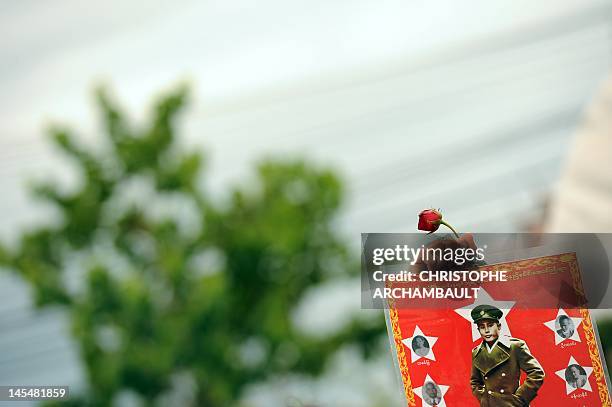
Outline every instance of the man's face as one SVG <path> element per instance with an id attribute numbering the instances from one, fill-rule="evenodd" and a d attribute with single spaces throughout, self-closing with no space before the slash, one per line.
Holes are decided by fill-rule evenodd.
<path id="1" fill-rule="evenodd" d="M 437 394 L 435 387 L 433 384 L 434 383 L 427 383 L 426 388 L 427 388 L 426 390 L 430 397 L 434 398 Z"/>
<path id="2" fill-rule="evenodd" d="M 485 320 L 478 321 L 478 329 L 481 336 L 485 341 L 489 343 L 493 342 L 498 339 L 499 335 L 500 325 L 499 323 L 493 320 Z"/>
<path id="3" fill-rule="evenodd" d="M 563 319 L 562 321 L 561 319 L 560 325 L 563 332 L 568 332 L 569 330 L 569 320 L 565 319 Z"/>
<path id="4" fill-rule="evenodd" d="M 576 380 L 579 378 L 580 374 L 579 369 L 574 366 L 573 365 L 570 369 L 572 376 L 573 379 Z"/>
<path id="5" fill-rule="evenodd" d="M 420 337 L 417 337 L 416 340 L 416 346 L 419 347 L 423 347 L 424 345 L 424 339 Z"/>

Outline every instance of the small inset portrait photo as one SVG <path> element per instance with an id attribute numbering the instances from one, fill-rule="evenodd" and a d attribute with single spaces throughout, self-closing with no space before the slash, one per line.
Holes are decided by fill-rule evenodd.
<path id="1" fill-rule="evenodd" d="M 559 315 L 555 322 L 555 326 L 557 334 L 561 337 L 565 339 L 572 337 L 574 335 L 575 329 L 574 323 L 571 318 L 566 315 Z"/>
<path id="2" fill-rule="evenodd" d="M 559 345 L 565 341 L 569 341 L 582 342 L 579 333 L 579 327 L 582 322 L 582 318 L 568 315 L 564 309 L 559 309 L 554 319 L 544 322 L 544 325 L 554 333 L 554 337 L 555 345 Z"/>
<path id="3" fill-rule="evenodd" d="M 416 335 L 412 340 L 411 346 L 413 351 L 420 357 L 424 357 L 429 354 L 430 350 L 430 345 L 428 341 L 425 337 L 421 335 Z"/>
<path id="4" fill-rule="evenodd" d="M 577 364 L 571 364 L 566 368 L 565 373 L 565 378 L 567 383 L 572 387 L 577 389 L 583 387 L 587 382 L 587 374 L 584 368 Z"/>
<path id="5" fill-rule="evenodd" d="M 429 381 L 424 384 L 423 389 L 424 387 L 423 394 L 423 399 L 425 403 L 431 406 L 436 406 L 440 404 L 442 397 L 442 393 L 440 387 L 433 382 Z"/>

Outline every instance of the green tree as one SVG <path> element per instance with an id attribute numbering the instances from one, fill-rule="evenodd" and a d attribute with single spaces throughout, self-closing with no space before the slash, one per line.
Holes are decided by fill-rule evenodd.
<path id="1" fill-rule="evenodd" d="M 48 182 L 35 187 L 36 194 L 59 209 L 58 223 L 37 227 L 22 236 L 15 250 L 0 249 L 0 259 L 5 267 L 21 275 L 32 287 L 37 307 L 64 306 L 71 318 L 72 328 L 87 375 L 88 392 L 74 396 L 69 405 L 109 406 L 120 391 L 130 389 L 150 405 L 170 388 L 173 375 L 187 372 L 196 384 L 196 406 L 235 406 L 246 385 L 266 380 L 270 375 L 296 372 L 320 375 L 331 355 L 344 344 L 357 343 L 367 357 L 383 330 L 383 322 L 369 326 L 355 321 L 329 338 L 319 339 L 301 333 L 292 326 L 291 312 L 307 290 L 331 278 L 344 278 L 358 269 L 358 264 L 336 232 L 333 223 L 342 201 L 342 186 L 333 172 L 298 161 L 265 161 L 256 168 L 256 182 L 231 190 L 229 202 L 218 204 L 203 189 L 203 157 L 199 151 L 184 152 L 176 136 L 177 116 L 186 102 L 187 88 L 179 88 L 160 98 L 154 106 L 150 125 L 133 126 L 103 90 L 96 93 L 104 130 L 103 148 L 85 148 L 69 129 L 58 127 L 50 131 L 55 144 L 77 165 L 79 182 L 71 191 Z M 160 202 L 168 203 L 169 210 L 154 211 Z M 255 358 L 247 351 L 255 347 Z"/>

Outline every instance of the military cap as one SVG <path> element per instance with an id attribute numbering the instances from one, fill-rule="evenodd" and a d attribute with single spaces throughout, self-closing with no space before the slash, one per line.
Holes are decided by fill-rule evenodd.
<path id="1" fill-rule="evenodd" d="M 481 320 L 485 319 L 494 320 L 498 322 L 501 317 L 502 317 L 503 313 L 500 309 L 494 306 L 490 305 L 480 305 L 476 307 L 471 311 L 471 317 L 476 324 Z"/>

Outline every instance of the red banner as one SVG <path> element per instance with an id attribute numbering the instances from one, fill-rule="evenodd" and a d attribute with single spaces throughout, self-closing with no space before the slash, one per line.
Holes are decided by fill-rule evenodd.
<path id="1" fill-rule="evenodd" d="M 472 350 L 483 342 L 469 313 L 476 305 L 485 304 L 492 305 L 502 310 L 500 338 L 513 337 L 524 341 L 530 354 L 539 362 L 545 373 L 544 381 L 530 406 L 612 406 L 606 380 L 603 358 L 599 348 L 597 335 L 588 310 L 572 308 L 534 309 L 528 307 L 534 295 L 553 295 L 540 290 L 542 279 L 558 278 L 571 283 L 579 297 L 583 294 L 576 254 L 570 253 L 495 265 L 486 265 L 487 269 L 503 269 L 508 271 L 508 281 L 484 284 L 477 299 L 460 303 L 445 309 L 420 309 L 390 308 L 390 326 L 397 352 L 398 363 L 408 406 L 478 406 L 480 401 L 472 394 L 470 382 L 472 367 Z M 492 388 L 501 398 L 510 396 L 502 390 Z M 526 374 L 522 371 L 520 382 L 524 382 Z"/>

